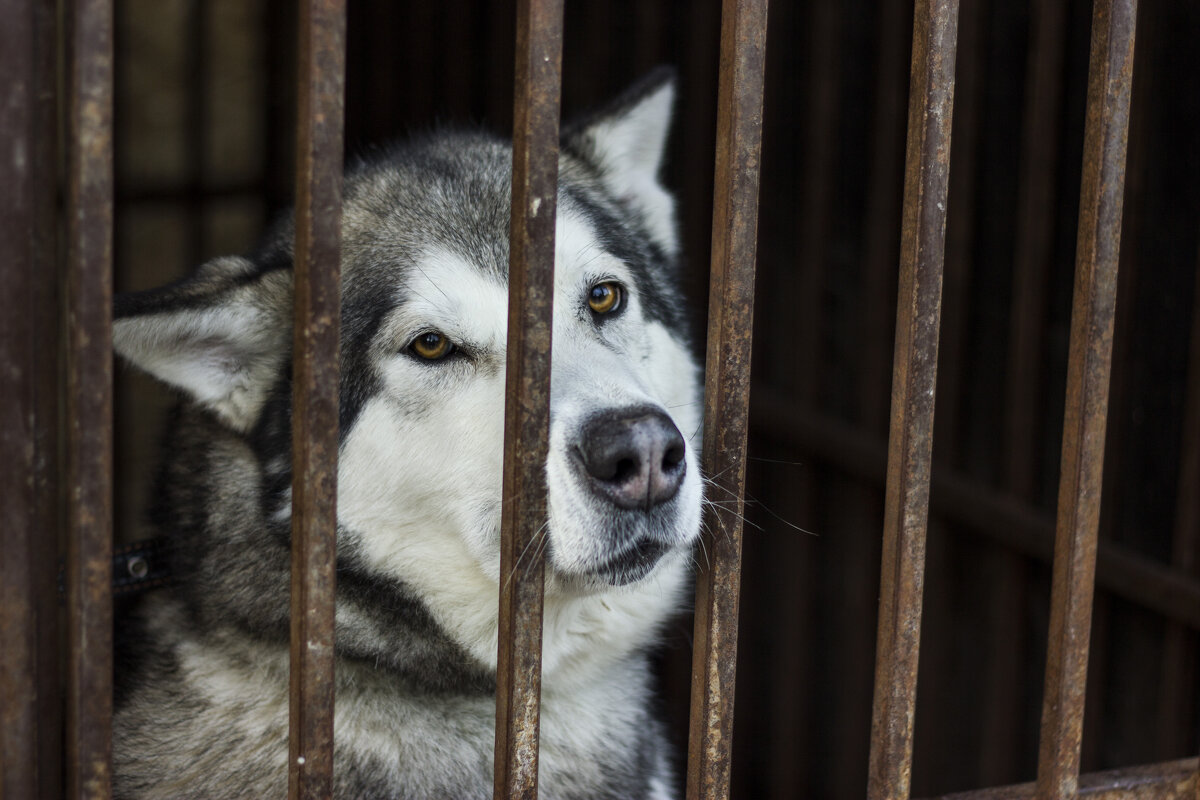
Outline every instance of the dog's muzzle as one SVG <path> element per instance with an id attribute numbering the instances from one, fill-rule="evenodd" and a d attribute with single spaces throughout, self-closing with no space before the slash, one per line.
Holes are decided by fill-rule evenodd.
<path id="1" fill-rule="evenodd" d="M 579 444 L 572 454 L 581 466 L 588 486 L 594 494 L 622 509 L 647 511 L 670 500 L 677 494 L 686 470 L 684 439 L 670 418 L 660 409 L 645 407 L 598 414 L 582 426 Z"/>

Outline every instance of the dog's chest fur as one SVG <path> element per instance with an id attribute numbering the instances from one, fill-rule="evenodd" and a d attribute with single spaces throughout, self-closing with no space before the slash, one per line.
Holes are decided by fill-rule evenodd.
<path id="1" fill-rule="evenodd" d="M 171 650 L 154 653 L 146 665 L 154 674 L 123 709 L 117 733 L 117 796 L 156 798 L 252 798 L 284 796 L 287 782 L 288 656 L 286 645 L 252 642 L 233 631 L 214 631 L 200 638 L 184 633 L 183 610 L 169 600 L 148 611 L 146 625 L 159 642 L 174 640 Z M 472 692 L 433 692 L 366 663 L 338 660 L 335 726 L 336 796 L 346 798 L 490 798 L 496 703 L 487 686 Z M 551 680 L 542 688 L 540 782 L 541 796 L 548 798 L 648 798 L 668 796 L 656 777 L 665 771 L 660 725 L 647 712 L 647 664 L 637 655 L 567 686 Z M 163 710 L 168 708 L 173 725 L 164 725 Z"/>

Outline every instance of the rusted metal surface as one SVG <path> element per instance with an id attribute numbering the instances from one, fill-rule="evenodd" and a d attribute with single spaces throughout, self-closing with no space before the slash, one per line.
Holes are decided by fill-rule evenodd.
<path id="1" fill-rule="evenodd" d="M 1200 493 L 1195 490 L 1200 484 L 1200 258 L 1198 256 L 1188 362 L 1180 462 L 1173 531 L 1172 564 L 1200 580 Z M 1167 627 L 1163 659 L 1163 669 L 1158 717 L 1160 728 L 1160 749 L 1165 752 L 1186 742 L 1195 734 L 1197 647 L 1196 630 L 1189 630 L 1177 621 Z"/>
<path id="2" fill-rule="evenodd" d="M 915 10 L 899 287 L 884 522 L 884 531 L 868 795 L 872 799 L 909 797 L 931 458 L 952 117 L 958 10 L 957 0 L 918 0 Z"/>
<path id="3" fill-rule="evenodd" d="M 111 793 L 112 636 L 111 568 L 112 530 L 112 356 L 111 333 L 112 283 L 112 137 L 113 17 L 111 0 L 77 0 L 70 12 L 68 87 L 67 304 L 67 390 L 66 397 L 68 518 L 67 574 L 68 676 L 66 721 L 67 797 L 107 798 Z"/>
<path id="4" fill-rule="evenodd" d="M 33 335 L 34 233 L 34 164 L 36 76 L 34 42 L 34 10 L 31 3 L 5 0 L 0 7 L 5 24 L 0 29 L 0 116 L 0 184 L 6 188 L 0 198 L 0 279 L 5 287 L 3 307 L 0 311 L 0 377 L 5 387 L 5 400 L 0 405 L 0 463 L 4 464 L 0 485 L 0 772 L 0 797 L 35 797 L 37 793 L 37 692 L 36 579 L 32 569 L 34 541 L 38 533 L 34 489 L 35 468 L 34 397 L 35 352 Z"/>
<path id="5" fill-rule="evenodd" d="M 64 691 L 62 677 L 62 644 L 58 582 L 58 550 L 66 519 L 60 446 L 62 439 L 61 406 L 64 396 L 62 300 L 63 265 L 59 255 L 58 199 L 59 181 L 59 55 L 60 31 L 58 0 L 38 0 L 34 4 L 35 81 L 33 94 L 35 137 L 32 152 L 34 181 L 31 199 L 34 205 L 33 254 L 33 334 L 38 357 L 34 365 L 34 491 L 36 507 L 35 529 L 39 532 L 32 542 L 31 563 L 35 593 L 37 667 L 36 671 L 38 796 L 57 799 L 63 792 L 63 757 Z"/>
<path id="6" fill-rule="evenodd" d="M 1053 554 L 1054 520 L 1033 505 L 992 489 L 962 473 L 939 467 L 931 479 L 931 511 L 1030 557 L 1049 562 Z M 789 443 L 864 480 L 883 481 L 887 455 L 884 445 L 870 435 L 834 417 L 808 414 L 796 415 L 793 402 L 768 388 L 756 383 L 753 426 L 783 442 Z M 1169 567 L 1113 543 L 1100 542 L 1096 569 L 1097 585 L 1136 604 L 1200 631 L 1200 580 L 1180 569 Z"/>
<path id="7" fill-rule="evenodd" d="M 1074 797 L 1078 778 L 1098 530 L 1124 180 L 1133 62 L 1136 0 L 1097 0 L 1094 8 L 1075 283 L 1068 365 L 1067 393 L 1051 596 L 1050 635 L 1039 751 L 1038 797 L 1044 800 Z"/>
<path id="8" fill-rule="evenodd" d="M 1093 800 L 1194 800 L 1200 796 L 1200 764 L 1196 758 L 1131 768 L 1118 769 L 1081 776 L 1078 782 L 1078 797 Z M 1033 800 L 1038 796 L 1036 783 L 1030 783 L 990 788 L 945 795 L 938 800 Z"/>
<path id="9" fill-rule="evenodd" d="M 713 492 L 736 501 L 709 505 L 705 549 L 707 558 L 697 579 L 687 786 L 688 800 L 728 798 L 735 677 L 750 366 L 767 17 L 767 0 L 724 0 L 722 14 L 716 155 L 705 394 L 704 466 Z"/>
<path id="10" fill-rule="evenodd" d="M 306 800 L 329 797 L 332 788 L 334 692 L 334 620 L 339 383 L 340 267 L 345 49 L 345 0 L 309 0 L 301 5 L 299 24 L 299 88 L 297 150 L 293 396 L 293 470 L 289 798 Z"/>
<path id="11" fill-rule="evenodd" d="M 494 797 L 534 799 L 537 795 L 544 563 L 542 541 L 546 519 L 544 468 L 548 447 L 554 264 L 554 230 L 556 215 L 563 0 L 523 0 L 518 4 L 514 101 L 513 174 L 511 213 L 504 463 L 497 676 L 497 714 L 494 768 Z"/>

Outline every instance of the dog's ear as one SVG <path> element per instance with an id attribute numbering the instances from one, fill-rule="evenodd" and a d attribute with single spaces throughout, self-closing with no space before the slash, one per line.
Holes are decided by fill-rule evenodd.
<path id="1" fill-rule="evenodd" d="M 250 260 L 232 257 L 212 260 L 184 281 L 156 290 L 118 295 L 115 302 L 113 332 L 115 352 L 142 370 L 183 391 L 214 412 L 235 430 L 245 431 L 253 424 L 289 351 L 291 292 L 290 270 L 260 271 Z"/>
<path id="2" fill-rule="evenodd" d="M 674 199 L 661 184 L 659 176 L 664 159 L 675 95 L 675 70 L 660 66 L 603 109 L 564 127 L 563 140 L 565 148 L 596 167 L 605 185 L 619 201 L 628 205 L 646 221 L 648 230 L 658 244 L 671 254 L 678 253 L 678 240 Z"/>

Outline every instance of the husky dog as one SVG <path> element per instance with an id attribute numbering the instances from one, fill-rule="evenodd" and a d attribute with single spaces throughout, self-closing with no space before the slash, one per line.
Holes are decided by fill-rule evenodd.
<path id="1" fill-rule="evenodd" d="M 389 150 L 348 169 L 344 185 L 336 635 L 335 796 L 341 798 L 488 798 L 492 790 L 499 565 L 511 145 L 479 132 L 439 132 Z M 564 128 L 559 173 L 547 524 L 540 542 L 547 564 L 543 643 L 540 786 L 544 798 L 668 798 L 676 795 L 662 727 L 653 714 L 647 651 L 685 593 L 701 516 L 702 486 L 698 461 L 699 383 L 675 275 L 679 253 L 673 199 L 658 181 L 675 88 L 671 73 L 654 73 L 606 109 Z M 292 223 L 284 222 L 252 256 L 217 258 L 178 284 L 117 299 L 114 344 L 122 358 L 179 390 L 151 515 L 160 534 L 172 540 L 178 586 L 149 595 L 133 618 L 134 656 L 121 665 L 114 733 L 117 798 L 282 798 L 287 782 L 288 728 Z"/>

